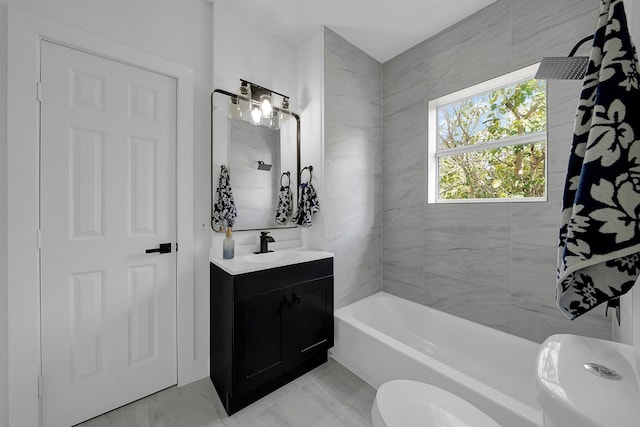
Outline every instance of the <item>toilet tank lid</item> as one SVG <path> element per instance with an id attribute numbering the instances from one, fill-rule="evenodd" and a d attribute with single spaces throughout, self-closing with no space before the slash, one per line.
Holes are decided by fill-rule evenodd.
<path id="1" fill-rule="evenodd" d="M 536 396 L 546 418 L 552 420 L 562 420 L 562 425 L 586 427 L 607 425 L 614 426 L 638 425 L 640 418 L 640 377 L 639 373 L 640 353 L 632 346 L 605 340 L 569 334 L 557 334 L 546 339 L 539 349 L 536 368 L 537 373 Z M 595 364 L 616 372 L 617 376 L 605 369 L 587 369 L 584 364 Z"/>

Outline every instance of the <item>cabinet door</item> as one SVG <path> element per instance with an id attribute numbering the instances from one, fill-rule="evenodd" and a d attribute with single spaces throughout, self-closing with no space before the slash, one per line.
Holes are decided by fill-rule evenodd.
<path id="1" fill-rule="evenodd" d="M 324 353 L 326 354 L 327 349 L 333 346 L 333 276 L 312 281 L 292 287 L 292 349 L 292 364 L 297 365 Z"/>
<path id="2" fill-rule="evenodd" d="M 235 380 L 231 394 L 236 396 L 253 389 L 277 377 L 283 373 L 287 356 L 286 341 L 285 337 L 286 331 L 285 319 L 287 315 L 285 308 L 289 290 L 277 290 L 237 300 L 235 304 L 234 325 L 234 372 Z"/>

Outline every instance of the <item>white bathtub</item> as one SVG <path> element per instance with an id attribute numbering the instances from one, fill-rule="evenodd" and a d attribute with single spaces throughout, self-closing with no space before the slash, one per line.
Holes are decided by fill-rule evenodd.
<path id="1" fill-rule="evenodd" d="M 385 382 L 394 379 L 411 379 L 426 382 L 447 390 L 470 402 L 505 427 L 542 427 L 542 414 L 534 395 L 535 362 L 539 344 L 385 293 L 381 292 L 335 311 L 335 346 L 331 353 L 333 357 L 376 389 Z"/>

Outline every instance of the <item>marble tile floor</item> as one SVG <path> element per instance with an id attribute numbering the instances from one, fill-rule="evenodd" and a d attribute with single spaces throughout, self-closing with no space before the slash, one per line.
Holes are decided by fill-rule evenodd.
<path id="1" fill-rule="evenodd" d="M 206 378 L 180 388 L 172 387 L 77 425 L 76 427 L 288 427 L 307 427 L 372 426 L 370 412 L 375 396 L 375 390 L 361 379 L 331 358 L 327 363 L 302 376 L 242 410 L 229 417 L 226 413 L 210 380 Z"/>

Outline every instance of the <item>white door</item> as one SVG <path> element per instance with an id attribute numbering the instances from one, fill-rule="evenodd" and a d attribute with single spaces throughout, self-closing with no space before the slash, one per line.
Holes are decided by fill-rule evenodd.
<path id="1" fill-rule="evenodd" d="M 42 410 L 44 426 L 70 426 L 175 384 L 177 380 L 176 331 L 176 161 L 176 81 L 172 78 L 49 42 L 43 42 L 41 61 L 41 274 Z M 158 248 L 160 243 L 170 243 L 171 253 L 146 253 L 147 249 Z"/>

